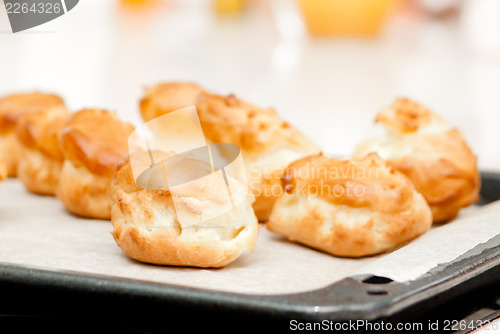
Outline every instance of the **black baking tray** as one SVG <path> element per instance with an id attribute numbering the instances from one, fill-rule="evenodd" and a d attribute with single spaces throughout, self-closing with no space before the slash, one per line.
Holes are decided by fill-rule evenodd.
<path id="1" fill-rule="evenodd" d="M 500 287 L 500 234 L 483 244 L 480 244 L 452 262 L 440 265 L 415 280 L 407 282 L 395 282 L 387 278 L 368 275 L 346 278 L 327 287 L 303 293 L 275 295 L 251 295 L 221 292 L 111 277 L 85 274 L 76 272 L 47 270 L 0 263 L 0 294 L 2 298 L 0 305 L 0 325 L 3 315 L 39 315 L 72 319 L 83 314 L 89 317 L 111 320 L 114 327 L 124 324 L 136 328 L 147 320 L 161 326 L 166 321 L 186 319 L 190 328 L 204 321 L 216 321 L 215 314 L 223 315 L 222 321 L 233 319 L 263 319 L 275 321 L 328 322 L 340 323 L 357 320 L 378 321 L 407 314 L 416 315 L 438 307 L 458 296 L 466 294 L 484 286 Z M 500 199 L 500 174 L 491 172 L 481 172 L 482 181 L 480 206 Z M 115 323 L 112 317 L 113 311 L 124 319 Z M 247 321 L 245 328 L 262 323 Z"/>

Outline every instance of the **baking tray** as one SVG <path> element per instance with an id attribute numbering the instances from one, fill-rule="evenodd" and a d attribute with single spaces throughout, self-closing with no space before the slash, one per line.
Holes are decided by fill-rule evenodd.
<path id="1" fill-rule="evenodd" d="M 368 275 L 349 277 L 323 288 L 306 292 L 276 295 L 255 295 L 221 292 L 98 275 L 84 274 L 77 272 L 48 270 L 8 264 L 0 264 L 0 292 L 4 297 L 4 301 L 17 301 L 19 307 L 27 307 L 26 303 L 18 301 L 20 296 L 35 296 L 42 291 L 42 298 L 65 296 L 78 303 L 88 302 L 96 304 L 113 305 L 117 309 L 125 305 L 134 305 L 142 310 L 151 309 L 169 309 L 188 310 L 197 314 L 219 312 L 247 317 L 262 317 L 266 319 L 318 322 L 325 320 L 336 322 L 342 322 L 361 319 L 371 321 L 387 318 L 407 312 L 413 314 L 434 308 L 457 296 L 465 294 L 479 287 L 500 283 L 500 234 L 486 242 L 477 246 L 453 261 L 437 266 L 426 274 L 414 280 L 406 282 L 395 282 L 387 278 Z M 492 172 L 482 172 L 481 205 L 500 199 L 500 174 Z M 0 310 L 0 314 L 9 312 L 4 303 Z M 42 300 L 29 302 L 39 308 Z M 59 307 L 59 312 L 66 307 Z"/>

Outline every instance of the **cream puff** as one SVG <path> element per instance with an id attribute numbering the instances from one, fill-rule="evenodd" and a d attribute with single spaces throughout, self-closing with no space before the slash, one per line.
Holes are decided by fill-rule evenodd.
<path id="1" fill-rule="evenodd" d="M 204 89 L 194 83 L 186 82 L 172 82 L 170 83 L 161 83 L 151 87 L 146 88 L 145 92 L 140 101 L 140 110 L 143 120 L 147 122 L 155 118 L 176 110 L 195 105 L 198 95 L 205 91 Z"/>
<path id="2" fill-rule="evenodd" d="M 167 153 L 155 150 L 150 152 L 138 151 L 133 153 L 118 165 L 110 186 L 110 194 L 112 202 L 111 219 L 113 227 L 112 233 L 117 244 L 127 256 L 142 262 L 164 265 L 202 267 L 222 267 L 234 261 L 242 255 L 253 251 L 258 235 L 258 221 L 252 209 L 253 197 L 244 183 L 229 176 L 227 185 L 223 182 L 216 182 L 217 176 L 206 162 L 183 157 L 173 152 Z M 151 168 L 146 170 L 146 179 L 133 172 L 138 165 L 149 166 L 151 158 L 161 162 L 160 169 Z M 187 182 L 175 186 L 171 178 L 163 179 L 167 175 L 178 175 Z M 175 162 L 162 164 L 171 157 Z M 204 169 L 206 173 L 206 177 L 198 177 Z M 240 197 L 240 201 L 233 200 Z"/>
<path id="3" fill-rule="evenodd" d="M 376 122 L 381 123 L 386 127 L 387 133 L 384 137 L 368 139 L 357 147 L 354 156 L 361 157 L 371 152 L 375 152 L 391 166 L 410 178 L 419 192 L 424 196 L 432 210 L 434 223 L 445 222 L 456 217 L 461 209 L 474 203 L 479 199 L 480 185 L 480 174 L 478 170 L 476 157 L 468 145 L 460 131 L 452 127 L 440 117 L 425 107 L 408 99 L 400 98 L 395 101 L 393 105 L 380 111 L 376 118 Z"/>
<path id="4" fill-rule="evenodd" d="M 108 192 L 110 182 L 117 164 L 128 154 L 128 139 L 134 128 L 131 124 L 121 121 L 114 112 L 98 109 L 83 109 L 71 115 L 62 128 L 59 140 L 64 156 L 64 161 L 58 184 L 56 188 L 56 196 L 62 201 L 69 212 L 86 217 L 101 219 L 110 219 L 111 203 Z"/>
<path id="5" fill-rule="evenodd" d="M 300 131 L 282 119 L 274 109 L 270 108 L 264 109 L 248 103 L 232 95 L 224 96 L 203 93 L 199 96 L 196 107 L 203 130 L 208 140 L 212 142 L 225 142 L 237 145 L 241 150 L 247 174 L 248 185 L 256 198 L 253 207 L 259 221 L 266 221 L 276 200 L 283 192 L 280 181 L 284 168 L 293 161 L 308 155 L 321 152 L 319 147 Z"/>
<path id="6" fill-rule="evenodd" d="M 20 150 L 19 145 L 15 131 L 16 124 L 20 117 L 26 114 L 51 107 L 64 107 L 64 103 L 63 99 L 56 95 L 37 92 L 25 93 L 6 96 L 0 99 L 0 150 L 6 158 L 8 176 L 13 177 L 17 176 L 17 166 L 20 154 Z"/>
<path id="7" fill-rule="evenodd" d="M 240 147 L 245 164 L 248 184 L 256 199 L 253 206 L 259 221 L 266 221 L 276 199 L 282 192 L 280 180 L 283 168 L 292 161 L 310 154 L 319 153 L 320 149 L 305 135 L 281 118 L 273 108 L 264 109 L 245 102 L 233 95 L 223 96 L 212 94 L 197 85 L 189 83 L 163 83 L 147 90 L 140 104 L 143 121 L 148 121 L 177 109 L 195 105 L 204 134 L 208 142 L 219 143 L 231 143 Z"/>
<path id="8" fill-rule="evenodd" d="M 59 106 L 46 108 L 32 113 L 26 114 L 19 119 L 16 126 L 16 133 L 19 144 L 20 152 L 20 157 L 17 170 L 19 178 L 28 190 L 34 193 L 45 195 L 55 195 L 55 189 L 58 182 L 64 159 L 64 156 L 59 144 L 59 135 L 70 113 L 65 107 Z"/>
<path id="9" fill-rule="evenodd" d="M 432 214 L 427 202 L 405 175 L 391 168 L 374 153 L 359 159 L 340 160 L 319 154 L 297 160 L 288 166 L 282 179 L 285 192 L 276 202 L 266 226 L 270 231 L 283 235 L 293 241 L 337 256 L 348 257 L 359 257 L 373 255 L 391 250 L 425 233 L 432 224 Z"/>

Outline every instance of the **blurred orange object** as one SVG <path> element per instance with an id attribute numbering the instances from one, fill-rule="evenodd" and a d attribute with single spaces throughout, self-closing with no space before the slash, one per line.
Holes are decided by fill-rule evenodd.
<path id="1" fill-rule="evenodd" d="M 245 5 L 245 0 L 214 0 L 215 7 L 216 11 L 220 14 L 231 14 L 238 13 L 242 12 Z"/>
<path id="2" fill-rule="evenodd" d="M 153 13 L 158 10 L 161 6 L 168 5 L 169 2 L 165 0 L 119 0 L 118 5 L 119 3 L 119 9 L 124 11 L 124 12 L 136 14 L 149 14 Z"/>
<path id="3" fill-rule="evenodd" d="M 126 4 L 135 5 L 139 5 L 148 4 L 152 1 L 150 0 L 121 0 L 122 3 Z"/>
<path id="4" fill-rule="evenodd" d="M 392 9 L 398 0 L 297 0 L 300 11 L 310 34 L 317 36 L 340 35 L 361 35 L 372 36 L 377 34 L 391 9 Z"/>

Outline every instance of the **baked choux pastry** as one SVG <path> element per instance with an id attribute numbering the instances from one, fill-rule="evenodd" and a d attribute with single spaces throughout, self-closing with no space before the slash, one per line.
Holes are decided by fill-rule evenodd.
<path id="1" fill-rule="evenodd" d="M 418 193 L 410 180 L 403 174 L 391 168 L 375 154 L 369 155 L 360 159 L 340 160 L 317 154 L 295 161 L 288 166 L 282 179 L 285 192 L 276 202 L 266 226 L 269 230 L 283 235 L 291 240 L 337 256 L 348 257 L 359 257 L 372 255 L 391 250 L 409 241 L 426 232 L 432 224 L 432 217 L 430 209 L 422 195 Z"/>
<path id="2" fill-rule="evenodd" d="M 115 169 L 118 164 L 128 153 L 128 137 L 135 130 L 131 124 L 121 121 L 116 114 L 106 110 L 94 109 L 83 109 L 71 115 L 64 125 L 59 138 L 61 147 L 65 158 L 56 191 L 56 195 L 63 203 L 68 211 L 77 215 L 91 218 L 104 219 L 110 219 L 110 200 L 108 192 L 110 182 Z"/>
<path id="3" fill-rule="evenodd" d="M 160 83 L 155 86 L 147 88 L 144 95 L 140 101 L 140 109 L 143 120 L 147 122 L 155 118 L 176 110 L 195 105 L 198 95 L 205 90 L 193 83 L 183 82 L 173 82 L 171 83 Z"/>
<path id="4" fill-rule="evenodd" d="M 319 153 L 320 149 L 313 142 L 297 129 L 282 119 L 273 108 L 264 109 L 257 107 L 239 99 L 233 95 L 224 96 L 202 93 L 199 97 L 196 106 L 203 131 L 208 140 L 212 142 L 225 142 L 237 145 L 241 150 L 247 174 L 248 184 L 256 199 L 253 207 L 259 221 L 266 221 L 271 211 L 275 201 L 283 192 L 280 181 L 284 168 L 293 161 L 311 154 Z"/>
<path id="5" fill-rule="evenodd" d="M 391 166 L 409 177 L 417 189 L 427 201 L 433 213 L 433 221 L 437 223 L 448 221 L 456 217 L 461 208 L 469 206 L 479 199 L 480 183 L 480 177 L 475 156 L 467 144 L 462 134 L 437 115 L 419 104 L 408 99 L 401 98 L 396 100 L 393 105 L 381 111 L 376 118 L 376 122 L 382 123 L 387 129 L 387 135 L 381 138 L 369 139 L 357 147 L 354 156 L 360 157 L 374 151 Z"/>
<path id="6" fill-rule="evenodd" d="M 16 132 L 20 149 L 20 158 L 18 162 L 18 176 L 28 190 L 34 193 L 46 195 L 55 195 L 55 189 L 58 182 L 64 159 L 64 156 L 59 144 L 59 135 L 70 113 L 65 107 L 57 106 L 26 114 L 19 119 L 16 126 Z"/>
<path id="7" fill-rule="evenodd" d="M 142 119 L 146 122 L 172 111 L 192 105 L 196 106 L 200 122 L 207 141 L 215 143 L 231 143 L 239 146 L 243 155 L 249 185 L 256 199 L 253 206 L 259 221 L 266 221 L 276 198 L 282 193 L 280 178 L 283 168 L 292 161 L 310 154 L 319 153 L 320 149 L 308 138 L 291 125 L 281 119 L 274 109 L 263 109 L 242 101 L 233 95 L 223 96 L 212 94 L 194 84 L 188 83 L 163 83 L 147 90 L 140 103 Z"/>
<path id="8" fill-rule="evenodd" d="M 110 191 L 112 202 L 111 219 L 113 227 L 113 235 L 118 245 L 126 255 L 139 261 L 162 265 L 204 267 L 223 267 L 244 254 L 252 251 L 258 237 L 258 222 L 252 208 L 253 197 L 244 183 L 234 178 L 228 177 L 228 186 L 223 182 L 215 182 L 217 176 L 204 161 L 188 158 L 181 158 L 173 152 L 167 153 L 155 150 L 150 152 L 136 151 L 119 164 L 111 182 Z M 175 162 L 158 165 L 159 169 L 152 168 L 147 170 L 147 178 L 136 177 L 133 170 L 141 165 L 148 166 L 151 158 L 157 161 L 169 161 L 170 157 Z M 164 174 L 175 175 L 188 182 L 173 186 L 172 179 L 164 180 Z M 199 177 L 203 170 L 207 176 Z M 232 197 L 227 196 L 230 187 Z M 235 202 L 235 198 L 242 199 Z"/>
<path id="9" fill-rule="evenodd" d="M 17 168 L 20 152 L 19 144 L 15 132 L 15 127 L 17 122 L 21 116 L 26 114 L 50 107 L 64 107 L 64 102 L 59 96 L 37 92 L 32 93 L 26 93 L 9 95 L 0 99 L 0 151 L 2 151 L 6 159 L 8 176 L 13 177 L 17 176 Z"/>
<path id="10" fill-rule="evenodd" d="M 0 181 L 3 181 L 8 175 L 8 166 L 6 160 L 6 159 L 2 153 L 0 151 Z"/>

